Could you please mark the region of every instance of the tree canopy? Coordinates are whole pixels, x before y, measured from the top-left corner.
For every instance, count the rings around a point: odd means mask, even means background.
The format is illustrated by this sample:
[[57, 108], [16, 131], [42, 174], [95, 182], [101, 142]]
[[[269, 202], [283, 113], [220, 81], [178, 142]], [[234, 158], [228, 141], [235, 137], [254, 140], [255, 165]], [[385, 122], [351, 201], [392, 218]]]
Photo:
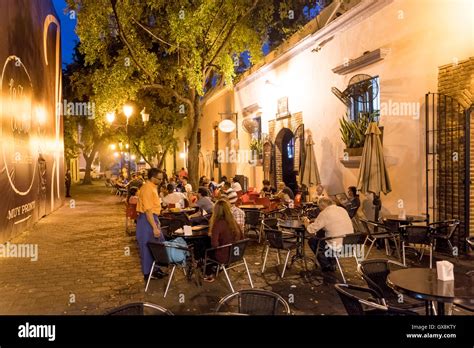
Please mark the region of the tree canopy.
[[[262, 47], [271, 33], [269, 27], [278, 18], [292, 17], [289, 9], [295, 8], [294, 17], [298, 20], [287, 22], [282, 20], [277, 30], [284, 36], [302, 26], [299, 13], [309, 6], [305, 2], [296, 0], [283, 2], [268, 0], [195, 0], [191, 1], [183, 0], [174, 1], [162, 0], [69, 0], [70, 7], [78, 11], [77, 32], [81, 41], [81, 49], [85, 56], [85, 64], [92, 65], [99, 63], [103, 67], [95, 72], [92, 82], [97, 100], [97, 110], [100, 116], [129, 100], [137, 100], [140, 93], [148, 90], [158, 94], [162, 103], [168, 105], [170, 113], [174, 113], [174, 118], [181, 118], [187, 129], [189, 158], [198, 158], [197, 134], [202, 116], [202, 108], [212, 91], [232, 82], [241, 63], [241, 53], [247, 53], [251, 64], [262, 57]], [[196, 185], [198, 176], [198, 161], [188, 161], [191, 184]], [[154, 130], [148, 132], [148, 137], [161, 136]], [[283, 28], [293, 27], [285, 33]]]

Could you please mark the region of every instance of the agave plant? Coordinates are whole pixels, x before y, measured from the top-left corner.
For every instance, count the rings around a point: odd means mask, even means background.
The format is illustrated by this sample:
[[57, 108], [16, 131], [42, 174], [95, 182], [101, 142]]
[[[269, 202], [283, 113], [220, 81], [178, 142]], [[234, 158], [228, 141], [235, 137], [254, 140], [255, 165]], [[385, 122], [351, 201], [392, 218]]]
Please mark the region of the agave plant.
[[370, 123], [378, 119], [379, 112], [378, 110], [372, 113], [360, 113], [358, 120], [354, 121], [350, 120], [347, 116], [341, 119], [340, 120], [340, 130], [342, 139], [347, 148], [358, 148], [364, 146], [365, 138], [365, 133]]

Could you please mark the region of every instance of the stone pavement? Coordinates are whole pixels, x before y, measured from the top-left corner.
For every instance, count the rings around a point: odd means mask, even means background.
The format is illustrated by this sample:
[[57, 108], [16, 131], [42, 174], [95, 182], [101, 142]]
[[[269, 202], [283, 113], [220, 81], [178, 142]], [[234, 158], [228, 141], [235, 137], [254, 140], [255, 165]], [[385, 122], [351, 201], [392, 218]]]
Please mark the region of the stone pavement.
[[[220, 298], [230, 292], [222, 273], [214, 283], [203, 283], [202, 288], [186, 280], [182, 272], [176, 273], [167, 296], [163, 299], [163, 292], [167, 279], [152, 280], [148, 293], [144, 294], [144, 284], [135, 237], [127, 236], [124, 230], [124, 206], [119, 197], [112, 195], [101, 183], [97, 182], [91, 186], [74, 186], [72, 192], [75, 205], [68, 203], [52, 214], [42, 219], [30, 230], [13, 239], [10, 243], [30, 243], [38, 245], [38, 261], [32, 261], [26, 258], [0, 258], [0, 315], [11, 315], [100, 314], [109, 309], [129, 302], [146, 301], [162, 305], [177, 314], [195, 314], [212, 312]], [[340, 281], [337, 273], [323, 277], [323, 284], [318, 286], [316, 281], [306, 281], [301, 276], [301, 262], [297, 262], [287, 272], [283, 281], [277, 275], [275, 254], [270, 252], [267, 270], [263, 276], [260, 272], [262, 259], [262, 246], [252, 242], [246, 256], [255, 287], [276, 291], [287, 300], [294, 314], [323, 315], [346, 313], [332, 285]], [[342, 260], [348, 282], [364, 285], [363, 280], [355, 272], [355, 263], [353, 259]], [[230, 270], [230, 276], [236, 289], [249, 287], [244, 269]], [[307, 255], [313, 255], [307, 247]], [[316, 271], [315, 275], [322, 275]]]

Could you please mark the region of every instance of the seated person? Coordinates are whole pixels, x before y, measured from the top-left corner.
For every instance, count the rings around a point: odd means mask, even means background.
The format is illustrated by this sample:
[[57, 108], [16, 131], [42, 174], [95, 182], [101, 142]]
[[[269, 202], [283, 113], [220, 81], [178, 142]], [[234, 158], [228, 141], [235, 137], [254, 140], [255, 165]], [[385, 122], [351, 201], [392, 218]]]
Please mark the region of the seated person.
[[211, 177], [210, 182], [208, 184], [208, 189], [210, 190], [211, 194], [214, 194], [214, 192], [217, 188], [217, 184], [214, 180], [214, 177]]
[[242, 193], [242, 188], [237, 178], [235, 176], [232, 180], [231, 188], [238, 194]]
[[134, 187], [131, 187], [128, 194], [127, 199], [127, 204], [136, 205], [138, 201], [138, 188]]
[[308, 218], [304, 217], [304, 223], [309, 234], [315, 234], [319, 231], [324, 229], [325, 233], [323, 236], [317, 235], [308, 239], [308, 244], [315, 254], [321, 267], [323, 272], [332, 271], [336, 271], [336, 261], [334, 257], [328, 256], [327, 249], [338, 250], [342, 245], [342, 238], [331, 239], [327, 244], [325, 240], [321, 242], [319, 250], [317, 250], [318, 243], [320, 238], [329, 237], [336, 237], [354, 233], [352, 222], [347, 212], [344, 208], [338, 206], [329, 198], [323, 197], [318, 201], [318, 205], [321, 211], [313, 223], [310, 223]]
[[263, 197], [269, 197], [273, 196], [276, 192], [276, 189], [272, 187], [271, 188], [271, 184], [269, 180], [263, 180], [263, 187], [261, 191], [260, 192], [260, 196]]
[[[242, 239], [242, 233], [231, 212], [230, 203], [225, 200], [219, 200], [215, 205], [213, 214], [210, 223], [209, 231], [211, 238], [211, 246], [214, 248], [235, 242]], [[225, 248], [216, 252], [213, 258], [220, 262], [224, 263], [228, 261], [229, 250]], [[208, 282], [214, 282], [214, 277], [213, 275], [214, 269], [212, 265], [208, 265], [205, 271], [206, 277], [203, 279]]]
[[171, 183], [166, 186], [167, 191], [167, 195], [163, 198], [163, 201], [166, 205], [173, 204], [175, 205], [179, 203], [180, 207], [184, 208], [185, 204], [185, 200], [187, 200], [187, 196], [184, 194], [180, 192], [176, 192], [174, 191], [174, 187]]
[[204, 187], [200, 187], [197, 194], [198, 198], [196, 202], [192, 206], [199, 208], [199, 211], [189, 217], [191, 218], [192, 225], [207, 225], [208, 223], [214, 208], [214, 204], [210, 199], [208, 190]]
[[222, 187], [220, 191], [220, 195], [219, 198], [222, 199], [227, 199], [228, 195], [234, 192], [236, 192], [231, 188], [231, 184], [229, 182], [225, 182]]
[[279, 199], [280, 198], [282, 203], [287, 206], [290, 207], [294, 204], [294, 199], [295, 197], [293, 192], [290, 188], [286, 186], [284, 182], [279, 182], [278, 186], [278, 190], [279, 190], [276, 195]]
[[352, 218], [356, 215], [359, 208], [361, 204], [358, 193], [357, 194], [357, 189], [355, 186], [351, 186], [349, 187], [348, 188], [348, 193], [349, 203], [348, 207], [347, 207], [350, 218]]
[[319, 184], [315, 186], [314, 185], [312, 182], [308, 190], [309, 194], [309, 200], [314, 202], [318, 202], [320, 198], [325, 197], [327, 197], [327, 194], [325, 192], [324, 186], [320, 184]]
[[188, 181], [188, 177], [184, 176], [182, 179], [182, 184], [184, 188], [186, 194], [188, 194], [188, 195], [192, 193], [192, 186]]
[[228, 181], [226, 176], [222, 176], [220, 182], [217, 186], [217, 188], [222, 188], [227, 181]]

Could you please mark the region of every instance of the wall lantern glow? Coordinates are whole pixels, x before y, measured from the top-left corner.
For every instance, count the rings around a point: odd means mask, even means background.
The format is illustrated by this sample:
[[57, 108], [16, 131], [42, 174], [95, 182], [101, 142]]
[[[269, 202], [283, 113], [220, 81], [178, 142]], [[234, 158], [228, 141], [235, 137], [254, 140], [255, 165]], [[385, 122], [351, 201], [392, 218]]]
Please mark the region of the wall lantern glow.
[[229, 113], [219, 113], [222, 119], [218, 126], [218, 127], [221, 131], [225, 133], [229, 133], [233, 132], [236, 128], [236, 122], [233, 121], [234, 117], [237, 122], [237, 113], [231, 113], [227, 112]]

